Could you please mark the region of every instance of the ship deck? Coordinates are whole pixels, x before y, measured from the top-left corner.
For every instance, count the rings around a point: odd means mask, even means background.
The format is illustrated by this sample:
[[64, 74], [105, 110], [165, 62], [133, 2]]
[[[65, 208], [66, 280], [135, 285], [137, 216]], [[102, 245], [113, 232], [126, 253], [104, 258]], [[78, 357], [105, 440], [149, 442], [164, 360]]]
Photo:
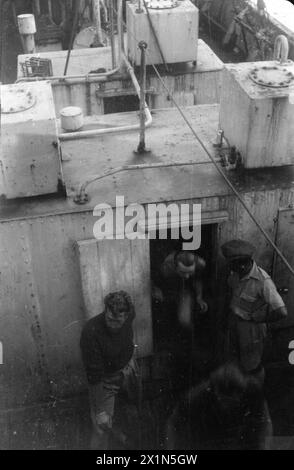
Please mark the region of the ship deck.
[[[144, 204], [159, 201], [181, 201], [202, 198], [229, 196], [231, 191], [190, 130], [175, 108], [152, 110], [153, 123], [146, 131], [146, 147], [151, 151], [143, 155], [135, 154], [139, 141], [139, 131], [120, 132], [62, 142], [62, 167], [67, 197], [54, 195], [31, 198], [2, 201], [0, 208], [0, 220], [38, 217], [43, 215], [90, 211], [100, 202], [115, 206], [115, 196], [124, 196], [126, 204], [134, 202]], [[293, 187], [294, 178], [294, 166], [272, 168], [263, 168], [244, 172], [226, 171], [227, 176], [241, 193], [287, 188]], [[185, 108], [185, 112], [197, 133], [216, 161], [220, 159], [220, 150], [213, 146], [218, 128], [218, 105], [199, 105]], [[163, 163], [168, 162], [193, 162], [193, 165], [164, 168], [140, 169], [133, 171], [124, 171], [92, 183], [87, 189], [89, 200], [85, 205], [77, 205], [73, 200], [81, 184], [95, 175], [100, 175], [109, 170], [125, 165]], [[114, 114], [86, 117], [84, 129], [104, 128], [126, 125], [139, 124], [138, 112], [127, 112]]]

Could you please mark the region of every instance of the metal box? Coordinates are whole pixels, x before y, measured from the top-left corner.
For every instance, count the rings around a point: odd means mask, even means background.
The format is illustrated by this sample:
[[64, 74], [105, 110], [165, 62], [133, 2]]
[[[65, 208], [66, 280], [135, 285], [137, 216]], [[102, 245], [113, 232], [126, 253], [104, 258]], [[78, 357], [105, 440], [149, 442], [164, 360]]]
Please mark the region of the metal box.
[[14, 198], [27, 197], [57, 192], [62, 180], [61, 162], [57, 134], [57, 126], [51, 86], [49, 82], [40, 82], [5, 85], [1, 86], [1, 143], [0, 164], [1, 168], [0, 177], [0, 194], [8, 198]]
[[[198, 60], [197, 59], [198, 27], [198, 9], [188, 0], [150, 0], [147, 4], [152, 24], [156, 33], [163, 57], [166, 63], [178, 63]], [[136, 65], [140, 65], [140, 51], [137, 44], [141, 41], [145, 41], [147, 44], [146, 65], [155, 64], [162, 64], [163, 60], [150, 25], [146, 11], [141, 1], [141, 10], [138, 9], [138, 3], [127, 2], [127, 32], [128, 54], [129, 60]]]
[[266, 61], [262, 62], [234, 64], [225, 65], [221, 92], [220, 109], [220, 128], [224, 131], [224, 135], [231, 146], [235, 146], [241, 154], [243, 162], [245, 168], [272, 167], [294, 164], [294, 104], [292, 98], [294, 91], [294, 64], [290, 60], [285, 64], [280, 64], [275, 61]]

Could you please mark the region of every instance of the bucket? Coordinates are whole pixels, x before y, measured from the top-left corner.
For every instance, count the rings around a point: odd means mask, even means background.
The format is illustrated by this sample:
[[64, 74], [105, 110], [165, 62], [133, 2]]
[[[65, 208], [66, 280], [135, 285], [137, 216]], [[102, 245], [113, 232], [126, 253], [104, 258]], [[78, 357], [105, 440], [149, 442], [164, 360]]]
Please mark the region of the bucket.
[[19, 31], [20, 34], [25, 35], [35, 34], [36, 33], [36, 29], [35, 18], [33, 14], [23, 14], [17, 16], [18, 25]]
[[65, 131], [69, 131], [72, 132], [80, 130], [83, 126], [83, 116], [82, 109], [78, 107], [70, 106], [71, 107], [66, 107], [60, 110], [61, 122], [61, 126]]

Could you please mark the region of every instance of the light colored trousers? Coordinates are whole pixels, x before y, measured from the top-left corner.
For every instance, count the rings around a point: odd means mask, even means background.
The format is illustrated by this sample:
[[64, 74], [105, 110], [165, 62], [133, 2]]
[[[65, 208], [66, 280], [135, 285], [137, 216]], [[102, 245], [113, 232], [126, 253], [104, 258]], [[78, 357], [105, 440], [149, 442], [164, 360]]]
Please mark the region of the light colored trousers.
[[[89, 392], [91, 416], [93, 430], [91, 440], [91, 448], [98, 450], [107, 450], [109, 438], [112, 432], [112, 423], [114, 414], [116, 397], [119, 393], [123, 395], [127, 402], [137, 406], [137, 408], [140, 394], [140, 387], [139, 372], [137, 364], [133, 357], [124, 368], [112, 374], [104, 376], [99, 387], [90, 387]], [[110, 418], [110, 422], [109, 431], [105, 430], [101, 433], [101, 428], [97, 429], [97, 422], [96, 418], [98, 414], [105, 411]]]

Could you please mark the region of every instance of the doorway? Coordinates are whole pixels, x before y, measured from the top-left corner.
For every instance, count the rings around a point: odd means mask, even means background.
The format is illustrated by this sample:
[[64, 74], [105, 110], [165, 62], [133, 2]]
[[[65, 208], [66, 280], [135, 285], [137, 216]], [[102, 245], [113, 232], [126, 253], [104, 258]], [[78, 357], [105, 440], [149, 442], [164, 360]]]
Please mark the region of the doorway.
[[201, 312], [196, 301], [191, 307], [192, 328], [183, 328], [178, 319], [179, 299], [181, 295], [180, 283], [170, 288], [167, 281], [162, 274], [162, 265], [174, 254], [182, 250], [183, 239], [172, 239], [170, 228], [167, 234], [167, 239], [163, 240], [159, 239], [159, 232], [156, 233], [156, 239], [150, 240], [150, 270], [152, 289], [152, 305], [153, 341], [155, 354], [169, 354], [172, 363], [171, 374], [176, 383], [180, 380], [182, 385], [187, 381], [197, 382], [207, 375], [213, 369], [215, 356], [214, 343], [215, 326], [214, 317], [214, 301], [213, 296], [216, 273], [217, 240], [218, 224], [206, 224], [201, 226], [201, 244], [199, 249], [192, 252], [205, 260], [206, 266], [201, 275], [203, 290], [203, 300], [208, 304], [208, 310], [205, 314]]

